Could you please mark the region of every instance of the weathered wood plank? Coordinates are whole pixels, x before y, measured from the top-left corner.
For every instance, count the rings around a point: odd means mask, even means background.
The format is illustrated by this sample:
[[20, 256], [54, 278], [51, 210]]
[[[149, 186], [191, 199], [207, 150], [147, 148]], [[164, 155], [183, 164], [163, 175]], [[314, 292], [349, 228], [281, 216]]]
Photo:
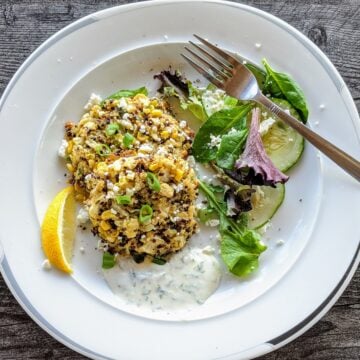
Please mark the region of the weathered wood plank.
[[[313, 1], [301, 0], [247, 0], [242, 2], [267, 11], [287, 21], [313, 40], [329, 57], [338, 69], [348, 85], [359, 110], [360, 107], [360, 1], [356, 0], [317, 0]], [[98, 10], [124, 3], [129, 1], [102, 0], [98, 1], [64, 0], [59, 1], [43, 0], [0, 0], [0, 95], [13, 74], [31, 52], [51, 35], [76, 19]], [[279, 350], [261, 358], [265, 360], [294, 359], [327, 359], [360, 359], [360, 333], [359, 329], [360, 317], [360, 271], [358, 270], [349, 287], [330, 312], [317, 324], [301, 337]], [[84, 357], [63, 346], [38, 327], [26, 314], [17, 303], [0, 276], [0, 360], [41, 359], [84, 359]]]

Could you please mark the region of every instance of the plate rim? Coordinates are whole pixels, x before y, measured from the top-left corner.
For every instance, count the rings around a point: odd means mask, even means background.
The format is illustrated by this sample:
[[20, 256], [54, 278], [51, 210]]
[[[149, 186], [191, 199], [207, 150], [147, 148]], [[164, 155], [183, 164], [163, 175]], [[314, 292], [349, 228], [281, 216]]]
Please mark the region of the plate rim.
[[[48, 48], [62, 38], [87, 25], [116, 14], [139, 8], [149, 7], [172, 3], [214, 3], [241, 9], [266, 19], [279, 26], [304, 44], [320, 62], [334, 83], [354, 125], [356, 135], [359, 141], [360, 127], [359, 116], [354, 102], [350, 94], [348, 87], [335, 67], [324, 53], [302, 33], [286, 22], [269, 13], [251, 6], [227, 1], [211, 0], [150, 0], [152, 1], [119, 5], [93, 13], [81, 18], [61, 29], [44, 42], [32, 53], [28, 57], [15, 73], [6, 87], [0, 99], [0, 112], [8, 96], [19, 79], [30, 64]], [[265, 351], [258, 352], [255, 347], [252, 356], [259, 356], [279, 348], [301, 335], [325, 315], [342, 294], [353, 276], [360, 261], [360, 240], [358, 248], [342, 278], [335, 288], [317, 309], [305, 319], [306, 323], [301, 322], [300, 328], [296, 326], [285, 333], [263, 344], [274, 345]], [[57, 340], [73, 350], [94, 359], [109, 359], [86, 348], [68, 338], [47, 322], [37, 310], [33, 308], [31, 303], [25, 304], [26, 297], [19, 286], [18, 290], [10, 280], [12, 275], [11, 269], [7, 264], [6, 257], [0, 242], [0, 270], [8, 287], [18, 302], [29, 316], [44, 330]], [[232, 359], [242, 354], [242, 351], [234, 354], [229, 354], [225, 359]]]

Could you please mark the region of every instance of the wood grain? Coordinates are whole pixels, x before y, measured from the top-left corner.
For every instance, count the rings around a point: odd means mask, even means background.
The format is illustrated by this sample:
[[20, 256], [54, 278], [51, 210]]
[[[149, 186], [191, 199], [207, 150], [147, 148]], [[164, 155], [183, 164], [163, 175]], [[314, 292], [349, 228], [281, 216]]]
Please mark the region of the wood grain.
[[[360, 108], [360, 0], [327, 0], [302, 1], [294, 0], [248, 0], [241, 2], [257, 7], [273, 14], [288, 22], [306, 35], [318, 45], [329, 57], [341, 74], [349, 87], [358, 109]], [[68, 0], [55, 1], [47, 0], [12, 0], [6, 1], [0, 0], [0, 95], [17, 69], [31, 52], [50, 36], [68, 24], [81, 17], [98, 10], [129, 2], [110, 0], [90, 1]], [[293, 342], [275, 352], [261, 358], [263, 360], [302, 359], [328, 360], [339, 359], [360, 360], [360, 271], [358, 270], [346, 291], [327, 315], [306, 333]], [[72, 360], [85, 358], [60, 344], [41, 329], [31, 320], [17, 303], [0, 276], [0, 360], [37, 359], [55, 359]]]

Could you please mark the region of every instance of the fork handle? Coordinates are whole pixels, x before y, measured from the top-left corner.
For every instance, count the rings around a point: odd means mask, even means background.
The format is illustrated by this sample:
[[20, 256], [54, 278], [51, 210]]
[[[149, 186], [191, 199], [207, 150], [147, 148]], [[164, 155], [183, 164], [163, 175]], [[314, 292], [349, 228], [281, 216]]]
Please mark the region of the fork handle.
[[298, 132], [307, 140], [338, 165], [356, 179], [360, 182], [360, 162], [355, 159], [323, 138], [292, 116], [288, 114], [275, 104], [267, 97], [260, 93], [255, 100], [261, 104]]

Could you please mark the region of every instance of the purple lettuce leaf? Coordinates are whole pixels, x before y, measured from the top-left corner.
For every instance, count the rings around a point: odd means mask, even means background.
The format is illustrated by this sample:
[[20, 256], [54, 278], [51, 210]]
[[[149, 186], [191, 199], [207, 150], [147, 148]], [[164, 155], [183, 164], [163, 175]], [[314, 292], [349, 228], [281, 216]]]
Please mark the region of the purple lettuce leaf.
[[258, 130], [259, 126], [260, 109], [257, 108], [252, 111], [252, 116], [249, 134], [244, 151], [236, 162], [234, 171], [226, 171], [227, 174], [243, 184], [252, 185], [263, 185], [275, 187], [275, 183], [285, 183], [289, 177], [276, 168], [266, 153]]

